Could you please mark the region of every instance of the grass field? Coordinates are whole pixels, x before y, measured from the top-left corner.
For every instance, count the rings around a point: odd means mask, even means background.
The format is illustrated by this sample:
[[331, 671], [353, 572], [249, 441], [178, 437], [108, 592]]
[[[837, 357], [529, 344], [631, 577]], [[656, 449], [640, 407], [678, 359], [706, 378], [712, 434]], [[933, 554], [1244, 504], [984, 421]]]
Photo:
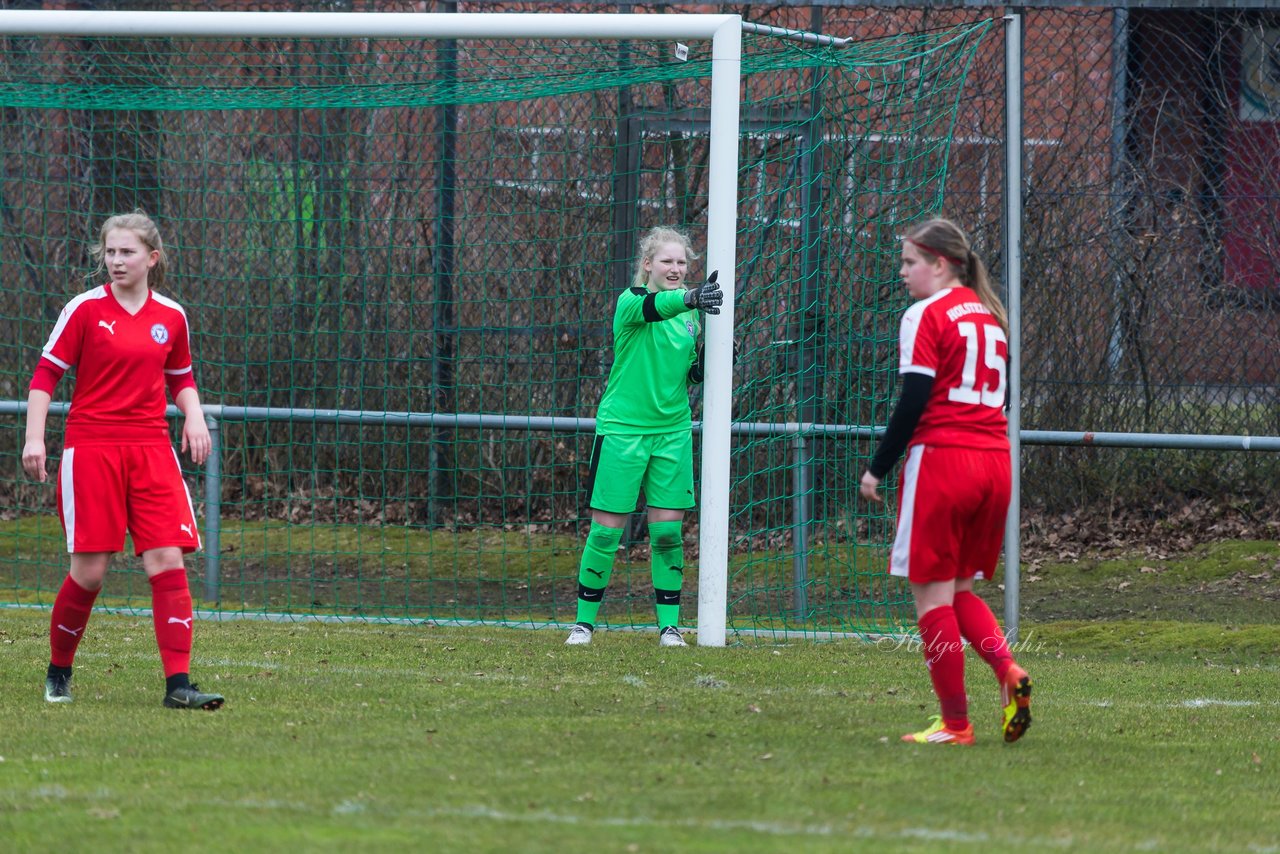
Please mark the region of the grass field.
[[5, 850], [159, 851], [186, 846], [238, 850], [605, 851], [1166, 851], [1277, 852], [1280, 844], [1276, 807], [1280, 778], [1280, 626], [1146, 621], [1024, 623], [1019, 658], [1036, 679], [1035, 724], [1021, 743], [1004, 745], [997, 734], [995, 682], [976, 656], [969, 655], [971, 709], [980, 740], [972, 749], [899, 744], [899, 733], [922, 726], [935, 705], [918, 651], [892, 643], [741, 644], [722, 649], [660, 650], [652, 633], [601, 632], [592, 647], [566, 649], [562, 632], [249, 621], [199, 624], [193, 676], [229, 699], [216, 714], [162, 709], [161, 678], [149, 619], [96, 614], [77, 661], [74, 704], [47, 706], [39, 690], [47, 652], [47, 611], [11, 608], [0, 627], [0, 840]]

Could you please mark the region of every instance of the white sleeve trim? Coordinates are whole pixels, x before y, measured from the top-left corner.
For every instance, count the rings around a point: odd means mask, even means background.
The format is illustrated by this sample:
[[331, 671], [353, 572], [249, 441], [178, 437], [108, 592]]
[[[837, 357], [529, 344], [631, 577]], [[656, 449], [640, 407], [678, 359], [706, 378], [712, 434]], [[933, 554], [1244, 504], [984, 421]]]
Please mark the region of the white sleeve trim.
[[59, 317], [41, 354], [65, 370], [71, 369], [71, 365], [53, 357], [51, 352], [64, 331], [70, 319], [77, 309], [88, 300], [104, 298], [107, 294], [105, 287], [98, 286], [75, 297], [66, 304]]
[[[152, 290], [151, 295], [157, 302], [178, 312], [181, 316], [183, 320], [183, 325], [186, 336], [188, 351], [190, 354], [190, 326], [188, 318], [184, 308], [176, 301], [160, 294]], [[177, 375], [192, 372], [192, 365], [188, 363], [188, 366], [182, 369], [165, 369], [164, 374]]]
[[164, 296], [153, 290], [151, 293], [152, 297], [160, 304], [177, 311], [182, 314], [184, 321], [187, 317], [185, 310], [178, 302], [168, 297]]

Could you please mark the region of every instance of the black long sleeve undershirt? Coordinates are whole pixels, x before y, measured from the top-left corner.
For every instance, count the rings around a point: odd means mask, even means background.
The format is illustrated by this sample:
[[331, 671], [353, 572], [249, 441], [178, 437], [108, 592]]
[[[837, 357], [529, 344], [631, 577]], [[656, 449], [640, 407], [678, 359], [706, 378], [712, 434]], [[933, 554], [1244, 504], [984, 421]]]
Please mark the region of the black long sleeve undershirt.
[[902, 392], [886, 429], [867, 469], [874, 477], [883, 480], [905, 450], [923, 413], [932, 389], [934, 378], [922, 373], [908, 373], [903, 375]]

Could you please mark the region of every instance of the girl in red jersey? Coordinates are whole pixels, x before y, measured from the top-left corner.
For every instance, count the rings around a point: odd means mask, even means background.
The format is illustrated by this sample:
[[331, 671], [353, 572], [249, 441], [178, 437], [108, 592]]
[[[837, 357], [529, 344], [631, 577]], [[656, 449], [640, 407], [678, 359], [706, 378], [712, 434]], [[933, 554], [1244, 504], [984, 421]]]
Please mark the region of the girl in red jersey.
[[212, 448], [193, 376], [186, 314], [180, 305], [150, 289], [163, 283], [166, 259], [160, 236], [152, 220], [140, 211], [107, 219], [91, 252], [110, 281], [72, 299], [63, 310], [42, 353], [30, 384], [23, 466], [28, 475], [41, 482], [47, 481], [44, 431], [53, 390], [66, 369], [77, 367], [57, 485], [58, 509], [70, 556], [70, 570], [54, 602], [50, 626], [51, 655], [44, 696], [51, 703], [71, 703], [70, 682], [74, 656], [106, 573], [111, 553], [122, 551], [127, 528], [151, 586], [155, 632], [166, 679], [164, 706], [213, 710], [224, 704], [223, 696], [200, 691], [188, 678], [192, 631], [192, 604], [182, 557], [200, 547], [192, 505], [168, 433], [165, 385], [185, 417], [181, 449], [200, 465]]
[[869, 500], [882, 501], [877, 487], [906, 449], [907, 456], [901, 478], [896, 536], [890, 559], [890, 574], [908, 579], [914, 597], [924, 654], [941, 711], [928, 728], [901, 738], [910, 743], [973, 744], [974, 736], [968, 717], [962, 637], [991, 666], [1001, 687], [1003, 740], [1015, 742], [1030, 725], [1031, 680], [1014, 659], [992, 611], [972, 590], [975, 579], [990, 578], [998, 560], [1011, 491], [1011, 458], [1004, 412], [1008, 350], [1006, 313], [964, 231], [946, 219], [933, 219], [913, 227], [903, 239], [900, 275], [915, 302], [903, 315], [900, 332], [902, 392], [885, 434], [861, 480], [860, 493]]

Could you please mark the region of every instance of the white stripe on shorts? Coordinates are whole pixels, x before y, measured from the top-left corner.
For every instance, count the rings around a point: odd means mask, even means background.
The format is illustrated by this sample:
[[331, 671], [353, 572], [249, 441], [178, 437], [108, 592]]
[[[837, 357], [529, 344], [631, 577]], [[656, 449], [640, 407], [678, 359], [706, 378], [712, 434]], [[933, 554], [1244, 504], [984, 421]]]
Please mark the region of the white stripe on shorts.
[[182, 473], [180, 460], [176, 451], [171, 444], [170, 449], [173, 454], [179, 482], [183, 485], [184, 493], [192, 522], [196, 535], [197, 542], [196, 547], [199, 551], [203, 546], [202, 541], [198, 532], [198, 524], [195, 515], [190, 493]]
[[919, 472], [925, 445], [918, 444], [909, 448], [904, 466], [902, 482], [901, 506], [894, 543], [892, 548], [890, 562], [890, 574], [897, 577], [909, 577], [910, 546], [914, 520], [914, 504], [919, 477]]
[[74, 448], [65, 448], [61, 459], [59, 476], [62, 496], [62, 509], [65, 528], [67, 549], [68, 553], [74, 553], [75, 527], [75, 500], [73, 470]]

